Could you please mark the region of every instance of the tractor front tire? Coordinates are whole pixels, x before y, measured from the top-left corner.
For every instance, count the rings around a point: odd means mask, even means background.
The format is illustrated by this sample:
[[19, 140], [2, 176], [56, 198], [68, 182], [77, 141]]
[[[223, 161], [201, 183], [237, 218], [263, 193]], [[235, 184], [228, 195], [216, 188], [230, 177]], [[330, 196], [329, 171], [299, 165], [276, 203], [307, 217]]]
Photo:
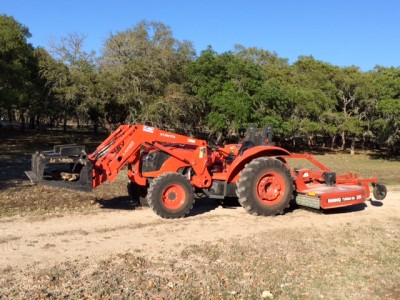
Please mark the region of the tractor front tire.
[[290, 203], [294, 196], [294, 186], [293, 179], [289, 170], [280, 160], [272, 158], [266, 158], [262, 157], [255, 159], [246, 165], [240, 174], [240, 177], [237, 183], [237, 191], [239, 202], [246, 211], [253, 215], [271, 216], [283, 214], [285, 209], [289, 207]]
[[129, 181], [127, 185], [128, 195], [129, 195], [129, 199], [133, 204], [135, 206], [147, 207], [149, 206], [146, 198], [147, 194], [147, 187], [145, 187], [141, 186], [134, 182]]
[[163, 174], [152, 181], [148, 190], [147, 200], [149, 205], [154, 211], [158, 215], [164, 218], [170, 219], [175, 218], [181, 218], [188, 215], [194, 204], [194, 190], [192, 185], [186, 177], [179, 173], [170, 172]]

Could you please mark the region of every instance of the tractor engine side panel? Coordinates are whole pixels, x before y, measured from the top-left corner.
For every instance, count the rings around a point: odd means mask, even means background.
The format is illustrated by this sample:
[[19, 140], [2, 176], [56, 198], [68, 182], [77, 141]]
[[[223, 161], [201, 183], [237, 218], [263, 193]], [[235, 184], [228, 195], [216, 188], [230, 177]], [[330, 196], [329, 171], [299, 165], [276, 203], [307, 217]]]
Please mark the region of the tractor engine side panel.
[[161, 151], [157, 151], [155, 152], [151, 152], [142, 156], [141, 161], [141, 171], [145, 173], [148, 172], [152, 172], [160, 170], [165, 161], [171, 156], [166, 153]]

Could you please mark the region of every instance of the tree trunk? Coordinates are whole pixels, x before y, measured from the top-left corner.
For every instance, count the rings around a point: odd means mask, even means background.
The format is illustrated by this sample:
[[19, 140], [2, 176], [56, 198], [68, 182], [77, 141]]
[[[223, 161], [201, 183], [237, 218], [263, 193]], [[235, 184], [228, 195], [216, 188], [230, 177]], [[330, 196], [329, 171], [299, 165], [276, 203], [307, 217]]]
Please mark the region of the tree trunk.
[[20, 127], [22, 131], [25, 131], [26, 127], [25, 124], [26, 122], [24, 112], [23, 110], [20, 110]]
[[223, 137], [223, 133], [221, 132], [218, 133], [216, 144], [217, 143], [218, 145], [221, 141]]
[[64, 118], [63, 121], [63, 131], [66, 132], [67, 130], [67, 118]]
[[40, 114], [36, 115], [36, 127], [39, 128], [40, 126], [40, 115], [38, 115]]
[[333, 150], [335, 146], [337, 136], [336, 135], [335, 133], [332, 137], [331, 144], [331, 150]]
[[93, 124], [93, 129], [94, 133], [98, 133], [99, 126], [99, 122], [98, 121], [94, 121]]
[[314, 136], [313, 134], [309, 134], [308, 136], [307, 134], [307, 145], [309, 149], [315, 144], [314, 141]]
[[8, 113], [9, 125], [10, 128], [13, 128], [12, 124], [13, 120], [13, 115], [11, 109], [8, 109], [7, 112]]
[[112, 123], [111, 123], [106, 120], [105, 119], [104, 126], [106, 129], [108, 133], [114, 132], [113, 131], [113, 127]]
[[355, 153], [355, 143], [356, 139], [354, 136], [352, 139], [351, 145], [351, 149], [350, 151], [351, 155], [354, 155]]
[[35, 117], [31, 115], [29, 119], [29, 129], [35, 129]]
[[341, 136], [342, 140], [342, 144], [341, 149], [344, 150], [345, 148], [346, 139], [345, 138], [345, 131], [342, 131]]
[[112, 123], [112, 118], [108, 116], [110, 115], [106, 112], [104, 115], [104, 123], [103, 121], [104, 126], [106, 129], [108, 133], [112, 133], [115, 129], [115, 126], [113, 122]]
[[50, 128], [54, 128], [56, 121], [54, 117], [52, 116], [50, 116], [50, 120], [49, 124]]

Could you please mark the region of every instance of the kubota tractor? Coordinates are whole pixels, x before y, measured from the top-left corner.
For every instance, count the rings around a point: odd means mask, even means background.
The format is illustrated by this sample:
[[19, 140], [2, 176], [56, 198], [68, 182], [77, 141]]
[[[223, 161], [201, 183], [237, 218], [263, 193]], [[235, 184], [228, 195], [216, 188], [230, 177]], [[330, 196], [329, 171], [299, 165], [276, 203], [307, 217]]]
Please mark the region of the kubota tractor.
[[[373, 195], [378, 200], [383, 200], [387, 192], [385, 186], [377, 183], [377, 178], [360, 179], [353, 173], [337, 175], [311, 156], [304, 154], [295, 154], [272, 144], [272, 127], [267, 127], [264, 131], [252, 127], [248, 128], [243, 143], [212, 148], [208, 146], [206, 141], [165, 131], [152, 127], [141, 125], [121, 125], [92, 153], [88, 155], [83, 146], [73, 145], [56, 145], [52, 151], [35, 152], [32, 156], [32, 170], [25, 172], [32, 182], [85, 191], [89, 191], [107, 181], [115, 180], [119, 172], [127, 166], [129, 180], [128, 189], [130, 197], [137, 201], [145, 201], [162, 218], [179, 218], [188, 215], [195, 201], [195, 191], [202, 191], [210, 198], [223, 199], [227, 197], [237, 197], [244, 209], [254, 215], [270, 216], [284, 213], [292, 201], [299, 205], [319, 209], [328, 209], [364, 203], [370, 196], [370, 183], [373, 187]], [[292, 168], [289, 161], [295, 160], [307, 160], [313, 167]]]

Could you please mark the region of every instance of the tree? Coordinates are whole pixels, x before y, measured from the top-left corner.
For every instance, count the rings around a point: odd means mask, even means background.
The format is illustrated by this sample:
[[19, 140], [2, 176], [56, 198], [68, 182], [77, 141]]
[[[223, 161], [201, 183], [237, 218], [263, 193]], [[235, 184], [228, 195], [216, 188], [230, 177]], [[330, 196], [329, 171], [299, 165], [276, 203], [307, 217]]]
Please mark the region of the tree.
[[[86, 117], [92, 117], [89, 113], [95, 88], [96, 76], [95, 54], [93, 50], [89, 53], [84, 50], [84, 46], [85, 36], [78, 33], [71, 33], [66, 36], [61, 38], [59, 42], [53, 41], [50, 46], [52, 55], [52, 58], [47, 58], [43, 63], [42, 73], [51, 84], [51, 90], [56, 97], [61, 111], [61, 117], [63, 120], [63, 127], [65, 132], [68, 119], [72, 117], [76, 119], [78, 128], [80, 124], [80, 118], [82, 114]], [[97, 129], [97, 119], [92, 119]]]
[[228, 135], [237, 134], [240, 128], [246, 127], [248, 123], [259, 121], [254, 118], [254, 106], [255, 96], [258, 92], [262, 84], [263, 77], [262, 76], [261, 67], [239, 56], [229, 52], [218, 55], [211, 47], [202, 52], [199, 58], [191, 64], [188, 70], [188, 74], [191, 90], [204, 105], [204, 109], [203, 114], [207, 116], [206, 120], [207, 126], [212, 134], [217, 134], [217, 142], [222, 142]]
[[25, 124], [24, 113], [29, 105], [30, 97], [33, 90], [32, 75], [33, 68], [30, 64], [33, 57], [33, 47], [26, 41], [31, 35], [27, 27], [16, 21], [13, 17], [5, 15], [0, 15], [0, 107], [7, 111], [9, 116], [10, 121], [12, 121], [12, 109], [17, 109], [21, 116], [21, 125], [24, 130]]
[[386, 68], [377, 66], [374, 71], [376, 91], [377, 105], [376, 117], [373, 126], [373, 128], [380, 143], [386, 143], [391, 151], [391, 152], [395, 152], [400, 140], [400, 68]]
[[30, 92], [29, 105], [27, 110], [29, 117], [29, 128], [33, 129], [40, 126], [42, 117], [46, 117], [53, 113], [53, 107], [46, 102], [48, 102], [47, 93], [48, 95], [47, 81], [40, 74], [40, 66], [41, 60], [44, 55], [48, 55], [47, 51], [42, 48], [37, 48], [33, 50], [33, 55], [29, 62], [29, 66], [31, 73], [31, 79]]
[[53, 126], [66, 115], [67, 108], [64, 99], [64, 87], [67, 85], [68, 69], [64, 63], [53, 58], [47, 50], [43, 48], [37, 48], [36, 54], [38, 62], [39, 74], [39, 78], [45, 82], [45, 86], [43, 91], [42, 104], [42, 113], [47, 116], [51, 127]]
[[339, 127], [341, 130], [342, 144], [341, 148], [344, 149], [346, 140], [346, 133], [352, 136], [351, 149], [351, 153], [354, 154], [356, 138], [360, 136], [364, 132], [364, 128], [366, 124], [364, 121], [366, 114], [362, 104], [368, 99], [367, 86], [363, 76], [358, 67], [352, 67], [341, 68], [334, 80], [337, 90], [337, 98], [338, 102], [337, 107], [338, 111], [343, 114], [343, 122]]
[[266, 78], [258, 98], [259, 113], [264, 116], [264, 122], [274, 124], [278, 138], [291, 143], [293, 147], [296, 147], [296, 139], [300, 137], [306, 139], [308, 146], [314, 145], [316, 136], [324, 133], [324, 128], [322, 118], [324, 112], [335, 110], [335, 98], [334, 87], [332, 83], [332, 79], [335, 73], [335, 67], [323, 62], [318, 61], [311, 57], [301, 57], [291, 66], [285, 64], [284, 60], [279, 60], [273, 59], [271, 63], [265, 64], [263, 70]]
[[99, 99], [105, 113], [104, 118], [109, 128], [123, 122], [146, 122], [151, 121], [162, 127], [174, 124], [174, 120], [160, 122], [156, 108], [170, 103], [172, 107], [176, 104], [169, 97], [169, 102], [163, 103], [173, 85], [175, 87], [184, 83], [184, 76], [186, 65], [193, 59], [194, 53], [191, 43], [185, 41], [181, 42], [173, 38], [170, 28], [162, 23], [142, 21], [132, 28], [109, 36], [105, 44], [100, 60]]
[[276, 53], [268, 51], [269, 50], [259, 49], [254, 47], [246, 48], [240, 45], [235, 45], [235, 49], [234, 53], [241, 58], [247, 61], [248, 63], [258, 65], [262, 70], [264, 75], [265, 80], [275, 80], [283, 84], [292, 82], [293, 73], [288, 62], [288, 59], [284, 58], [280, 58]]

